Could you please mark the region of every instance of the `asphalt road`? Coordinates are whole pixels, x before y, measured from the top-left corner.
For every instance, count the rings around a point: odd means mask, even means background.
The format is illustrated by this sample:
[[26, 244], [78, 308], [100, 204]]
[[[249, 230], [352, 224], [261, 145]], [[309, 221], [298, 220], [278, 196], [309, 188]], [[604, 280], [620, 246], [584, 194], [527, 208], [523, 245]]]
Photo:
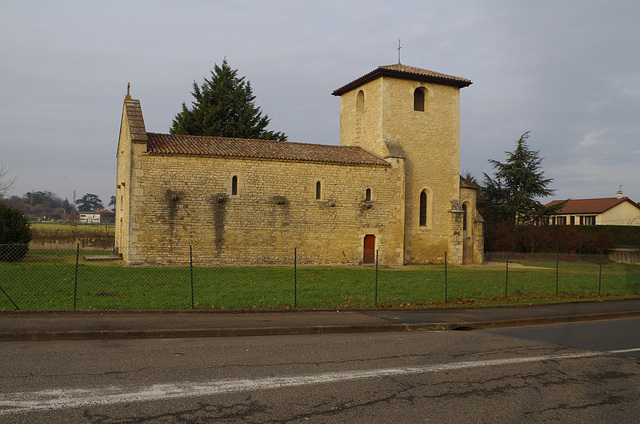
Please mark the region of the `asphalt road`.
[[[594, 321], [587, 324], [573, 323], [531, 326], [516, 328], [502, 328], [487, 331], [496, 334], [519, 338], [529, 341], [537, 341], [561, 346], [565, 346], [596, 351], [627, 350], [640, 348], [640, 319], [622, 319], [616, 320]], [[624, 352], [623, 355], [640, 358], [640, 349]]]
[[335, 423], [501, 422], [633, 423], [640, 414], [639, 318], [505, 329], [466, 331], [378, 333], [222, 338], [88, 341], [3, 342], [0, 360], [0, 422], [14, 423], [286, 423]]

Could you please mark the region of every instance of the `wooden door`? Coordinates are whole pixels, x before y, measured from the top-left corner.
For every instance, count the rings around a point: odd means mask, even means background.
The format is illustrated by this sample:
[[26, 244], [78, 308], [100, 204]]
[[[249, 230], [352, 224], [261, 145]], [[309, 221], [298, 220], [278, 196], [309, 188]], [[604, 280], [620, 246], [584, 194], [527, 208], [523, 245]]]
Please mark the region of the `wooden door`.
[[364, 252], [363, 263], [375, 263], [375, 235], [366, 235], [364, 239]]

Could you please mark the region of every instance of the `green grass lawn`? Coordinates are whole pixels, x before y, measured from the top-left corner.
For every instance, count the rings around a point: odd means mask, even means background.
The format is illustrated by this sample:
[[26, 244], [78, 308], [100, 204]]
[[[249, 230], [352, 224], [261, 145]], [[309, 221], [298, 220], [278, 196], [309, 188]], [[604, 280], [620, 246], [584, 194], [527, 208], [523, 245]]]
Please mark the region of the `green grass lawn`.
[[[75, 301], [77, 310], [135, 310], [190, 309], [193, 304], [196, 309], [315, 308], [416, 307], [441, 306], [445, 304], [489, 304], [597, 298], [598, 296], [619, 297], [637, 296], [640, 289], [640, 266], [617, 264], [600, 265], [588, 263], [560, 263], [557, 275], [558, 296], [556, 296], [556, 261], [520, 261], [510, 264], [507, 282], [506, 267], [501, 265], [477, 267], [448, 266], [446, 276], [444, 265], [414, 265], [396, 269], [380, 269], [378, 273], [371, 267], [298, 267], [295, 273], [293, 267], [193, 267], [127, 267], [118, 262], [89, 262], [83, 259], [84, 254], [97, 254], [101, 252], [81, 252], [76, 274], [75, 251], [29, 251], [23, 263], [0, 263], [0, 286], [21, 310], [73, 310]], [[6, 295], [0, 292], [0, 310], [10, 310], [15, 308]]]

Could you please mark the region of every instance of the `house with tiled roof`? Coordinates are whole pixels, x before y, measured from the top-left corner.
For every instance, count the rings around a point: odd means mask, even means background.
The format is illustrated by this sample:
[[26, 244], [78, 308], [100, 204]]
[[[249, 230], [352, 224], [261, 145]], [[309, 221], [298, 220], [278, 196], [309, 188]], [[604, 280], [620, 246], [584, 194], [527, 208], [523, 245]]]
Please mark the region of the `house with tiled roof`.
[[117, 158], [116, 248], [127, 264], [173, 264], [230, 265], [291, 264], [296, 251], [298, 264], [363, 264], [377, 261], [381, 264], [432, 263], [481, 263], [483, 259], [483, 221], [476, 208], [477, 186], [459, 177], [459, 90], [472, 84], [468, 79], [398, 64], [379, 67], [332, 92], [341, 99], [339, 145], [314, 144], [237, 138], [165, 134], [146, 131], [140, 102], [127, 93], [123, 108]]
[[98, 210], [98, 211], [79, 212], [79, 222], [85, 224], [99, 224], [100, 222], [100, 211]]
[[623, 197], [622, 193], [618, 193], [618, 197], [585, 199], [571, 199], [564, 201], [558, 200], [550, 202], [545, 206], [552, 206], [565, 202], [567, 203], [550, 220], [550, 224], [555, 225], [613, 225], [640, 226], [640, 206], [636, 203], [627, 197]]
[[96, 211], [80, 212], [79, 217], [79, 221], [82, 223], [92, 224], [109, 223], [115, 223], [115, 215], [112, 211], [104, 209], [105, 210], [97, 209]]

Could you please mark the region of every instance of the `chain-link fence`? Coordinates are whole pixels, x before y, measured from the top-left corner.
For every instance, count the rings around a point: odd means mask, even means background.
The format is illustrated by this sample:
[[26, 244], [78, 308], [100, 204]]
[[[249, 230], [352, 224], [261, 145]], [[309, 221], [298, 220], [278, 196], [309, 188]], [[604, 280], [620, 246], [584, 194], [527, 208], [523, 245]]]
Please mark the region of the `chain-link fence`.
[[164, 310], [197, 309], [357, 308], [432, 307], [454, 304], [510, 303], [589, 298], [636, 296], [640, 291], [640, 265], [615, 263], [602, 255], [525, 255], [509, 253], [489, 253], [483, 266], [463, 266], [448, 264], [407, 265], [400, 267], [387, 267], [382, 262], [371, 265], [301, 266], [296, 263], [296, 252], [291, 252], [291, 263], [286, 266], [219, 267], [189, 266], [127, 266], [108, 252], [72, 250], [28, 250], [24, 245], [0, 245], [0, 310]]

